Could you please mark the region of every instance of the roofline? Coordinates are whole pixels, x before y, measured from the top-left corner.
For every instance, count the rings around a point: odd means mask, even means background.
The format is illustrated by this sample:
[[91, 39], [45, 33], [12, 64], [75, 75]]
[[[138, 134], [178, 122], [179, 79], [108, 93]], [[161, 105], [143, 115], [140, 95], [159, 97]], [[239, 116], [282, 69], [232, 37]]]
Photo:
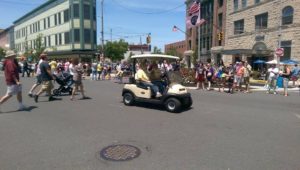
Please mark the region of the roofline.
[[17, 23], [28, 17], [41, 9], [51, 4], [52, 3], [56, 2], [58, 0], [49, 0], [47, 1], [43, 4], [42, 4], [31, 11], [15, 21], [12, 23], [16, 25]]
[[156, 54], [144, 54], [140, 55], [136, 55], [131, 57], [132, 59], [147, 58], [159, 58], [174, 59], [180, 59], [179, 57], [175, 56], [168, 55]]

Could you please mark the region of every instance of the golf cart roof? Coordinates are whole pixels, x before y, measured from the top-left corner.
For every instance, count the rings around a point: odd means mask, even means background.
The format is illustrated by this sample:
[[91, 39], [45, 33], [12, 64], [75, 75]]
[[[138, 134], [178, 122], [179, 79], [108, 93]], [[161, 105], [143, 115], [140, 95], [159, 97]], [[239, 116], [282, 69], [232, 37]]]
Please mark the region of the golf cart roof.
[[168, 55], [156, 54], [143, 54], [141, 55], [136, 55], [131, 57], [132, 59], [136, 59], [149, 58], [157, 58], [172, 59], [180, 59], [179, 57], [175, 56]]

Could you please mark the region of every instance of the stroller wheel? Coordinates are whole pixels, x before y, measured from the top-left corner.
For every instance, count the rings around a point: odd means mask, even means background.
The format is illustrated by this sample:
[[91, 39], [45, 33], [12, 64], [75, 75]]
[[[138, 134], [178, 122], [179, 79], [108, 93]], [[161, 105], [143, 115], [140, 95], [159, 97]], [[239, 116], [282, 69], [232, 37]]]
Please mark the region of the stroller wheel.
[[70, 88], [69, 93], [69, 95], [72, 95], [73, 89], [74, 88]]
[[61, 94], [61, 91], [57, 90], [59, 89], [54, 89], [53, 91], [53, 95], [58, 96], [62, 95]]

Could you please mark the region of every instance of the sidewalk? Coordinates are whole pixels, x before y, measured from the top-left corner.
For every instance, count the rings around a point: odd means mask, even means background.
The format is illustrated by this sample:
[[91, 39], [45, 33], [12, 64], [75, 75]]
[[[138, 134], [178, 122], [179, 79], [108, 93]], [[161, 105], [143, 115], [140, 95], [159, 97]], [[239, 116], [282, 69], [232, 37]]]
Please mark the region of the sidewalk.
[[[254, 86], [250, 86], [250, 91], [255, 92], [263, 92], [268, 90], [263, 86], [258, 86], [252, 85]], [[296, 87], [297, 88], [289, 88], [288, 91], [291, 92], [300, 92], [300, 88]], [[282, 92], [285, 90], [282, 88], [277, 88], [276, 92], [277, 91], [278, 92]], [[187, 87], [187, 89], [194, 90], [196, 90], [196, 87]], [[220, 89], [216, 88], [211, 88], [215, 91], [217, 91]], [[225, 88], [225, 91], [229, 89], [227, 88]]]

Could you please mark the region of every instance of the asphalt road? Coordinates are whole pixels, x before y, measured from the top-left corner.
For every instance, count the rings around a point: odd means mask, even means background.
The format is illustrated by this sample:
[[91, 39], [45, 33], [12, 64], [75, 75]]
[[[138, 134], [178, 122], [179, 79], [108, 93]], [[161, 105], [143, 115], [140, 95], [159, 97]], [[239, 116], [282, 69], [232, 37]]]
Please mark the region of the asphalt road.
[[[84, 82], [89, 96], [93, 98], [92, 100], [83, 100], [70, 101], [68, 96], [63, 97], [63, 101], [47, 102], [47, 98], [41, 97], [39, 103], [34, 103], [32, 99], [24, 95], [24, 103], [31, 107], [31, 111], [15, 112], [17, 103], [15, 98], [2, 105], [1, 109], [4, 113], [0, 113], [0, 170], [300, 170], [300, 97], [298, 93], [293, 93], [289, 98], [281, 95], [269, 95], [260, 92], [249, 94], [237, 94], [233, 95], [215, 92], [191, 91], [194, 102], [193, 108], [179, 114], [168, 113], [158, 106], [136, 106], [128, 107], [123, 105], [121, 94], [122, 86], [109, 81], [103, 82], [92, 82], [88, 80]], [[112, 144], [129, 144], [140, 148], [142, 152], [139, 158], [126, 162], [112, 162], [101, 159], [98, 153], [101, 149]], [[34, 79], [23, 80], [24, 92], [28, 91]], [[6, 90], [2, 77], [0, 77], [0, 95], [4, 94]]]

